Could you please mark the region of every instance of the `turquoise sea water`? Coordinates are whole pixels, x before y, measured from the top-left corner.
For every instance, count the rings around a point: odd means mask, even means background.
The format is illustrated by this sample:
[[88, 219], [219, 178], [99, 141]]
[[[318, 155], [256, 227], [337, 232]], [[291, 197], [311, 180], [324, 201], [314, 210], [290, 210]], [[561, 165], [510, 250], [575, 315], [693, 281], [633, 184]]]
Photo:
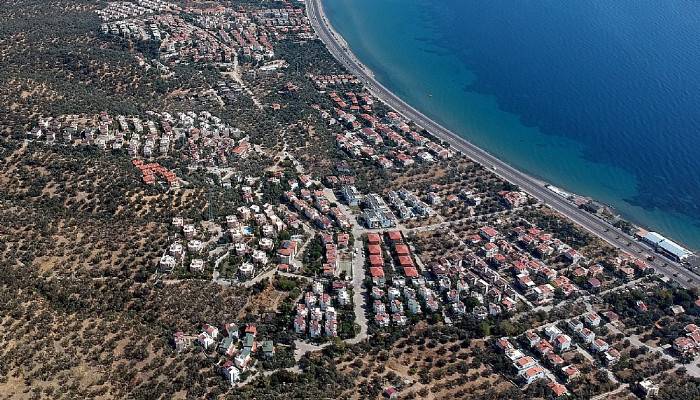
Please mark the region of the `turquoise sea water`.
[[600, 0], [557, 1], [553, 0], [322, 0], [329, 19], [357, 55], [388, 88], [437, 121], [514, 166], [562, 188], [606, 202], [634, 222], [663, 233], [695, 249], [700, 249], [700, 3], [694, 1]]

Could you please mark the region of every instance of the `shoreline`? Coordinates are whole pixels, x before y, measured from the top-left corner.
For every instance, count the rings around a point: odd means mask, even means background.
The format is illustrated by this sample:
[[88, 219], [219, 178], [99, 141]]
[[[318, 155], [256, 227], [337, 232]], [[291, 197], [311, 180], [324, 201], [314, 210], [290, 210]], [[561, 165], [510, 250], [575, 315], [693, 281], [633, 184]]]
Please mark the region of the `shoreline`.
[[[335, 30], [325, 14], [321, 0], [309, 0], [305, 2], [307, 14], [318, 37], [326, 46], [331, 55], [364, 83], [369, 92], [388, 106], [447, 143], [453, 148], [510, 183], [514, 184], [527, 193], [589, 232], [619, 249], [627, 249], [628, 254], [657, 254], [654, 249], [613, 227], [599, 218], [580, 209], [547, 188], [548, 183], [516, 169], [506, 162], [489, 153], [431, 119], [396, 95], [377, 80], [371, 70], [364, 65], [351, 50], [344, 38]], [[665, 258], [655, 257], [656, 261], [651, 264], [655, 269], [684, 286], [700, 286], [700, 276], [689, 270], [682, 264]], [[661, 258], [665, 263], [660, 263]]]

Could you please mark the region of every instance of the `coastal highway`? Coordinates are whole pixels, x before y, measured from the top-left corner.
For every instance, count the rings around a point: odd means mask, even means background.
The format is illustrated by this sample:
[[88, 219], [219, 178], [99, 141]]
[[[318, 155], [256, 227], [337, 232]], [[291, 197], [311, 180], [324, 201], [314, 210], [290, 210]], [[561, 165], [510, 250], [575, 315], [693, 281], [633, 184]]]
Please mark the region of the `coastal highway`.
[[[380, 100], [434, 135], [448, 142], [451, 146], [495, 173], [504, 179], [516, 185], [551, 208], [559, 212], [590, 232], [613, 245], [639, 257], [643, 257], [643, 254], [654, 254], [653, 249], [629, 236], [618, 231], [603, 221], [583, 210], [546, 188], [544, 183], [514, 168], [435, 122], [408, 104], [377, 81], [371, 72], [356, 58], [340, 35], [334, 30], [325, 16], [321, 0], [307, 0], [306, 5], [308, 16], [315, 31], [319, 38], [326, 46], [332, 55], [352, 73], [365, 83], [369, 91]], [[685, 287], [700, 287], [700, 276], [680, 264], [657, 255], [653, 264], [654, 269]]]

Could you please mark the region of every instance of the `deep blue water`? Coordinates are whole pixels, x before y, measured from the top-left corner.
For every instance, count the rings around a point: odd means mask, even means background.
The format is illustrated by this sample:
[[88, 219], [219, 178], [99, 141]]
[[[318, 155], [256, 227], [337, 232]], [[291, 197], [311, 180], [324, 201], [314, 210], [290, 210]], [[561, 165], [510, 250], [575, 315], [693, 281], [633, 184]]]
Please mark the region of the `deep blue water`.
[[459, 134], [515, 166], [563, 188], [604, 201], [636, 223], [652, 228], [694, 248], [700, 247], [700, 1], [601, 0], [438, 0], [323, 0], [329, 18], [361, 60], [377, 74], [378, 79], [412, 104]]

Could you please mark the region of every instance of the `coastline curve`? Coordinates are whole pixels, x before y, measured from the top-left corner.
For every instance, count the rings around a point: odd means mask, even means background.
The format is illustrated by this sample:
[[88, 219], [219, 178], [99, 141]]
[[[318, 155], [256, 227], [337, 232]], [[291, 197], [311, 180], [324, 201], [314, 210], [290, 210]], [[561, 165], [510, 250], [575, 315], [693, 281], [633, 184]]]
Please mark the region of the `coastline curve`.
[[[510, 182], [591, 233], [614, 246], [632, 253], [653, 252], [652, 248], [630, 236], [614, 229], [611, 225], [584, 211], [547, 189], [546, 183], [516, 169], [506, 162], [489, 153], [431, 119], [396, 95], [377, 80], [373, 72], [358, 59], [342, 36], [334, 29], [324, 12], [322, 0], [309, 0], [305, 1], [307, 14], [318, 37], [325, 45], [330, 53], [350, 72], [357, 76], [365, 85], [368, 91], [388, 106], [408, 118], [427, 131], [449, 144], [453, 149], [457, 150], [505, 180]], [[683, 286], [690, 287], [700, 287], [700, 276], [689, 270], [682, 264], [669, 260], [665, 260], [664, 264], [659, 261], [654, 263], [654, 268]]]

